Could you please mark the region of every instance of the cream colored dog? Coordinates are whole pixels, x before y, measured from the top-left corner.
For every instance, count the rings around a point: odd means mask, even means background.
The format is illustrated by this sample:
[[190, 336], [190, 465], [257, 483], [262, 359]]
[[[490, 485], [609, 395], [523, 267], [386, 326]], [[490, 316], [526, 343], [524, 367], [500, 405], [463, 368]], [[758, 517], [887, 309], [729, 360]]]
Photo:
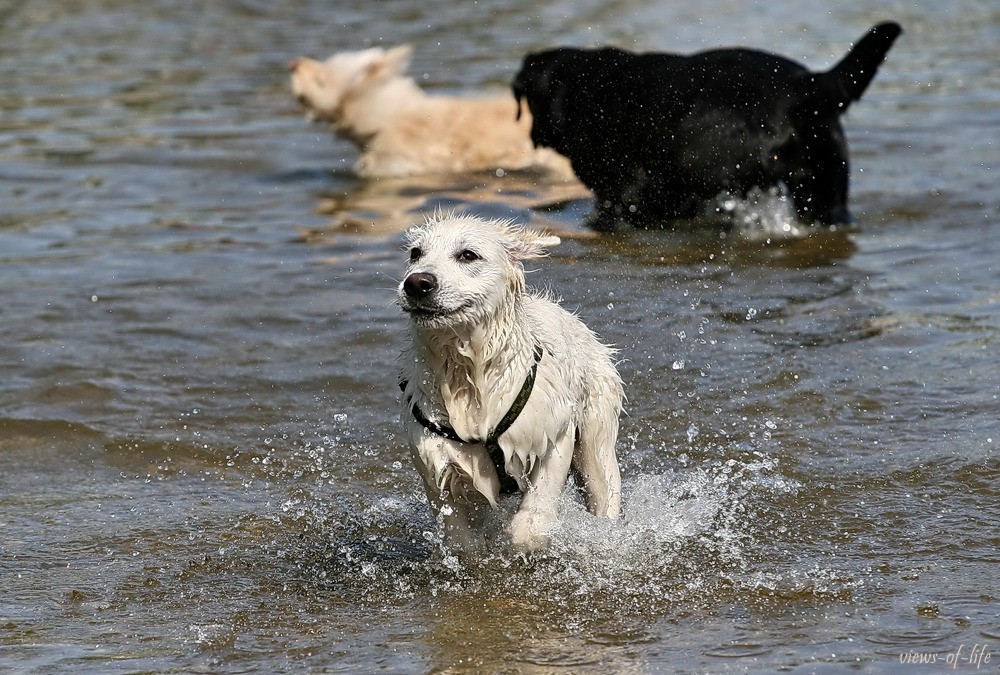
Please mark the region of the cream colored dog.
[[553, 172], [562, 181], [574, 177], [568, 160], [549, 149], [535, 149], [530, 138], [531, 120], [528, 114], [517, 120], [517, 107], [511, 94], [474, 97], [427, 96], [405, 73], [412, 53], [411, 47], [405, 45], [386, 50], [379, 48], [339, 53], [322, 62], [306, 58], [297, 59], [291, 63], [291, 89], [312, 119], [329, 121], [336, 133], [356, 144], [362, 152], [355, 169], [363, 177], [396, 177], [432, 173], [536, 169]]
[[500, 221], [485, 221], [472, 216], [438, 216], [408, 232], [409, 263], [398, 289], [398, 303], [412, 320], [411, 343], [405, 353], [401, 385], [406, 408], [405, 417], [414, 460], [433, 508], [443, 521], [447, 538], [465, 551], [474, 550], [485, 541], [477, 530], [489, 508], [497, 508], [501, 493], [521, 493], [520, 506], [505, 528], [514, 544], [522, 550], [535, 550], [548, 544], [548, 532], [557, 519], [558, 498], [572, 469], [580, 480], [589, 512], [616, 520], [620, 515], [621, 484], [615, 449], [623, 397], [623, 386], [612, 360], [614, 351], [601, 343], [581, 321], [549, 299], [526, 291], [522, 261], [546, 255], [546, 249], [559, 243], [559, 237], [541, 235]]

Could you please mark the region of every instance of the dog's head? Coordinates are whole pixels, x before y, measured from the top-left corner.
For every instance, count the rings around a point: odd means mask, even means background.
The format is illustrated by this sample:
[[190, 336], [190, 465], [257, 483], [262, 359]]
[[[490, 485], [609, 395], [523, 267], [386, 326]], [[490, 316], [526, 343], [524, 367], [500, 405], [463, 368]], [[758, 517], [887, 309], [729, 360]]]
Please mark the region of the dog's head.
[[558, 244], [559, 238], [527, 230], [508, 221], [485, 220], [469, 215], [435, 216], [423, 225], [412, 228], [406, 234], [406, 248], [409, 259], [403, 279], [398, 288], [398, 300], [402, 309], [409, 314], [418, 328], [437, 329], [479, 325], [498, 315], [505, 308], [514, 306], [526, 286], [522, 261], [547, 255], [547, 249]]
[[630, 57], [629, 53], [617, 48], [605, 48], [592, 50], [563, 47], [529, 54], [524, 59], [521, 68], [511, 84], [520, 117], [522, 101], [526, 101], [532, 116], [531, 138], [535, 146], [549, 147], [572, 159], [577, 150], [586, 142], [580, 139], [582, 121], [601, 114], [600, 109], [592, 105], [590, 100], [597, 91], [617, 80], [622, 62]]
[[563, 144], [566, 120], [564, 110], [567, 88], [566, 84], [559, 75], [559, 66], [568, 49], [557, 49], [542, 52], [530, 53], [524, 58], [521, 68], [513, 80], [512, 88], [517, 104], [517, 119], [521, 118], [522, 102], [526, 103], [532, 116], [531, 139], [536, 147], [550, 147], [558, 151]]
[[292, 93], [303, 106], [311, 118], [334, 122], [338, 121], [344, 101], [353, 96], [358, 96], [393, 78], [403, 76], [408, 66], [413, 50], [408, 44], [386, 50], [380, 48], [338, 53], [322, 62], [307, 58], [297, 58], [290, 64]]

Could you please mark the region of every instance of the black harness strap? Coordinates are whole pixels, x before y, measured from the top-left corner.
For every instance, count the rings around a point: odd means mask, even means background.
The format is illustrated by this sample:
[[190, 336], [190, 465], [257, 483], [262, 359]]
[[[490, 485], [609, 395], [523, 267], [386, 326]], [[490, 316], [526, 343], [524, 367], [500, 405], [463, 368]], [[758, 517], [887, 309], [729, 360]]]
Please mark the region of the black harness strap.
[[[544, 353], [542, 346], [536, 346], [534, 353], [534, 362], [520, 390], [511, 407], [491, 434], [485, 439], [464, 439], [450, 426], [436, 423], [429, 420], [415, 403], [410, 409], [417, 422], [432, 432], [456, 442], [467, 444], [482, 444], [487, 450], [500, 482], [500, 494], [512, 494], [518, 491], [517, 481], [506, 472], [504, 455], [497, 439], [510, 428], [522, 412], [532, 392], [537, 372], [538, 365]], [[400, 388], [405, 390], [407, 382], [400, 382]]]

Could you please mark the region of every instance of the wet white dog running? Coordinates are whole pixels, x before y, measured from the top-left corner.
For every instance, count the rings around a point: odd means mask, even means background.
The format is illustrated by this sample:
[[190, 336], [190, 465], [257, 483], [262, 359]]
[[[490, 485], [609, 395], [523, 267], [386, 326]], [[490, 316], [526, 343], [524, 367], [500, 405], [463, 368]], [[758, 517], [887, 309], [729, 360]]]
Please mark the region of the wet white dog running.
[[338, 53], [323, 62], [303, 57], [290, 64], [292, 93], [305, 108], [312, 119], [329, 121], [337, 134], [353, 142], [362, 151], [355, 168], [362, 177], [402, 177], [422, 174], [531, 169], [546, 171], [559, 180], [572, 180], [574, 175], [568, 161], [551, 149], [535, 148], [530, 138], [531, 122], [530, 115], [517, 116], [517, 106], [512, 95], [507, 91], [477, 96], [429, 96], [405, 73], [412, 54], [411, 46], [403, 45], [388, 49], [376, 48]]
[[624, 394], [621, 380], [612, 360], [615, 351], [602, 343], [580, 320], [546, 297], [527, 291], [522, 261], [547, 255], [547, 249], [559, 243], [559, 237], [541, 235], [504, 221], [488, 221], [469, 215], [437, 216], [407, 232], [409, 262], [397, 292], [399, 305], [412, 319], [411, 342], [403, 357], [402, 385], [407, 432], [416, 466], [421, 475], [432, 507], [444, 522], [446, 539], [468, 553], [484, 544], [480, 526], [490, 508], [496, 509], [502, 493], [520, 493], [522, 502], [505, 529], [516, 547], [529, 551], [544, 547], [558, 514], [558, 499], [572, 470], [582, 487], [589, 512], [617, 520], [621, 506], [621, 482], [615, 447]]

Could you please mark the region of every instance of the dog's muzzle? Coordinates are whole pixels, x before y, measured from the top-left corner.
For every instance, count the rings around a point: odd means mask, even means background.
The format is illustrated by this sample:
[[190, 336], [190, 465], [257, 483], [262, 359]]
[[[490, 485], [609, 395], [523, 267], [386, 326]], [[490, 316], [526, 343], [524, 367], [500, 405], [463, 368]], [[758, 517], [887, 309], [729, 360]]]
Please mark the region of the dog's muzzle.
[[422, 300], [434, 292], [438, 287], [438, 279], [434, 274], [427, 272], [415, 272], [406, 277], [403, 283], [403, 290], [408, 297], [414, 300]]

